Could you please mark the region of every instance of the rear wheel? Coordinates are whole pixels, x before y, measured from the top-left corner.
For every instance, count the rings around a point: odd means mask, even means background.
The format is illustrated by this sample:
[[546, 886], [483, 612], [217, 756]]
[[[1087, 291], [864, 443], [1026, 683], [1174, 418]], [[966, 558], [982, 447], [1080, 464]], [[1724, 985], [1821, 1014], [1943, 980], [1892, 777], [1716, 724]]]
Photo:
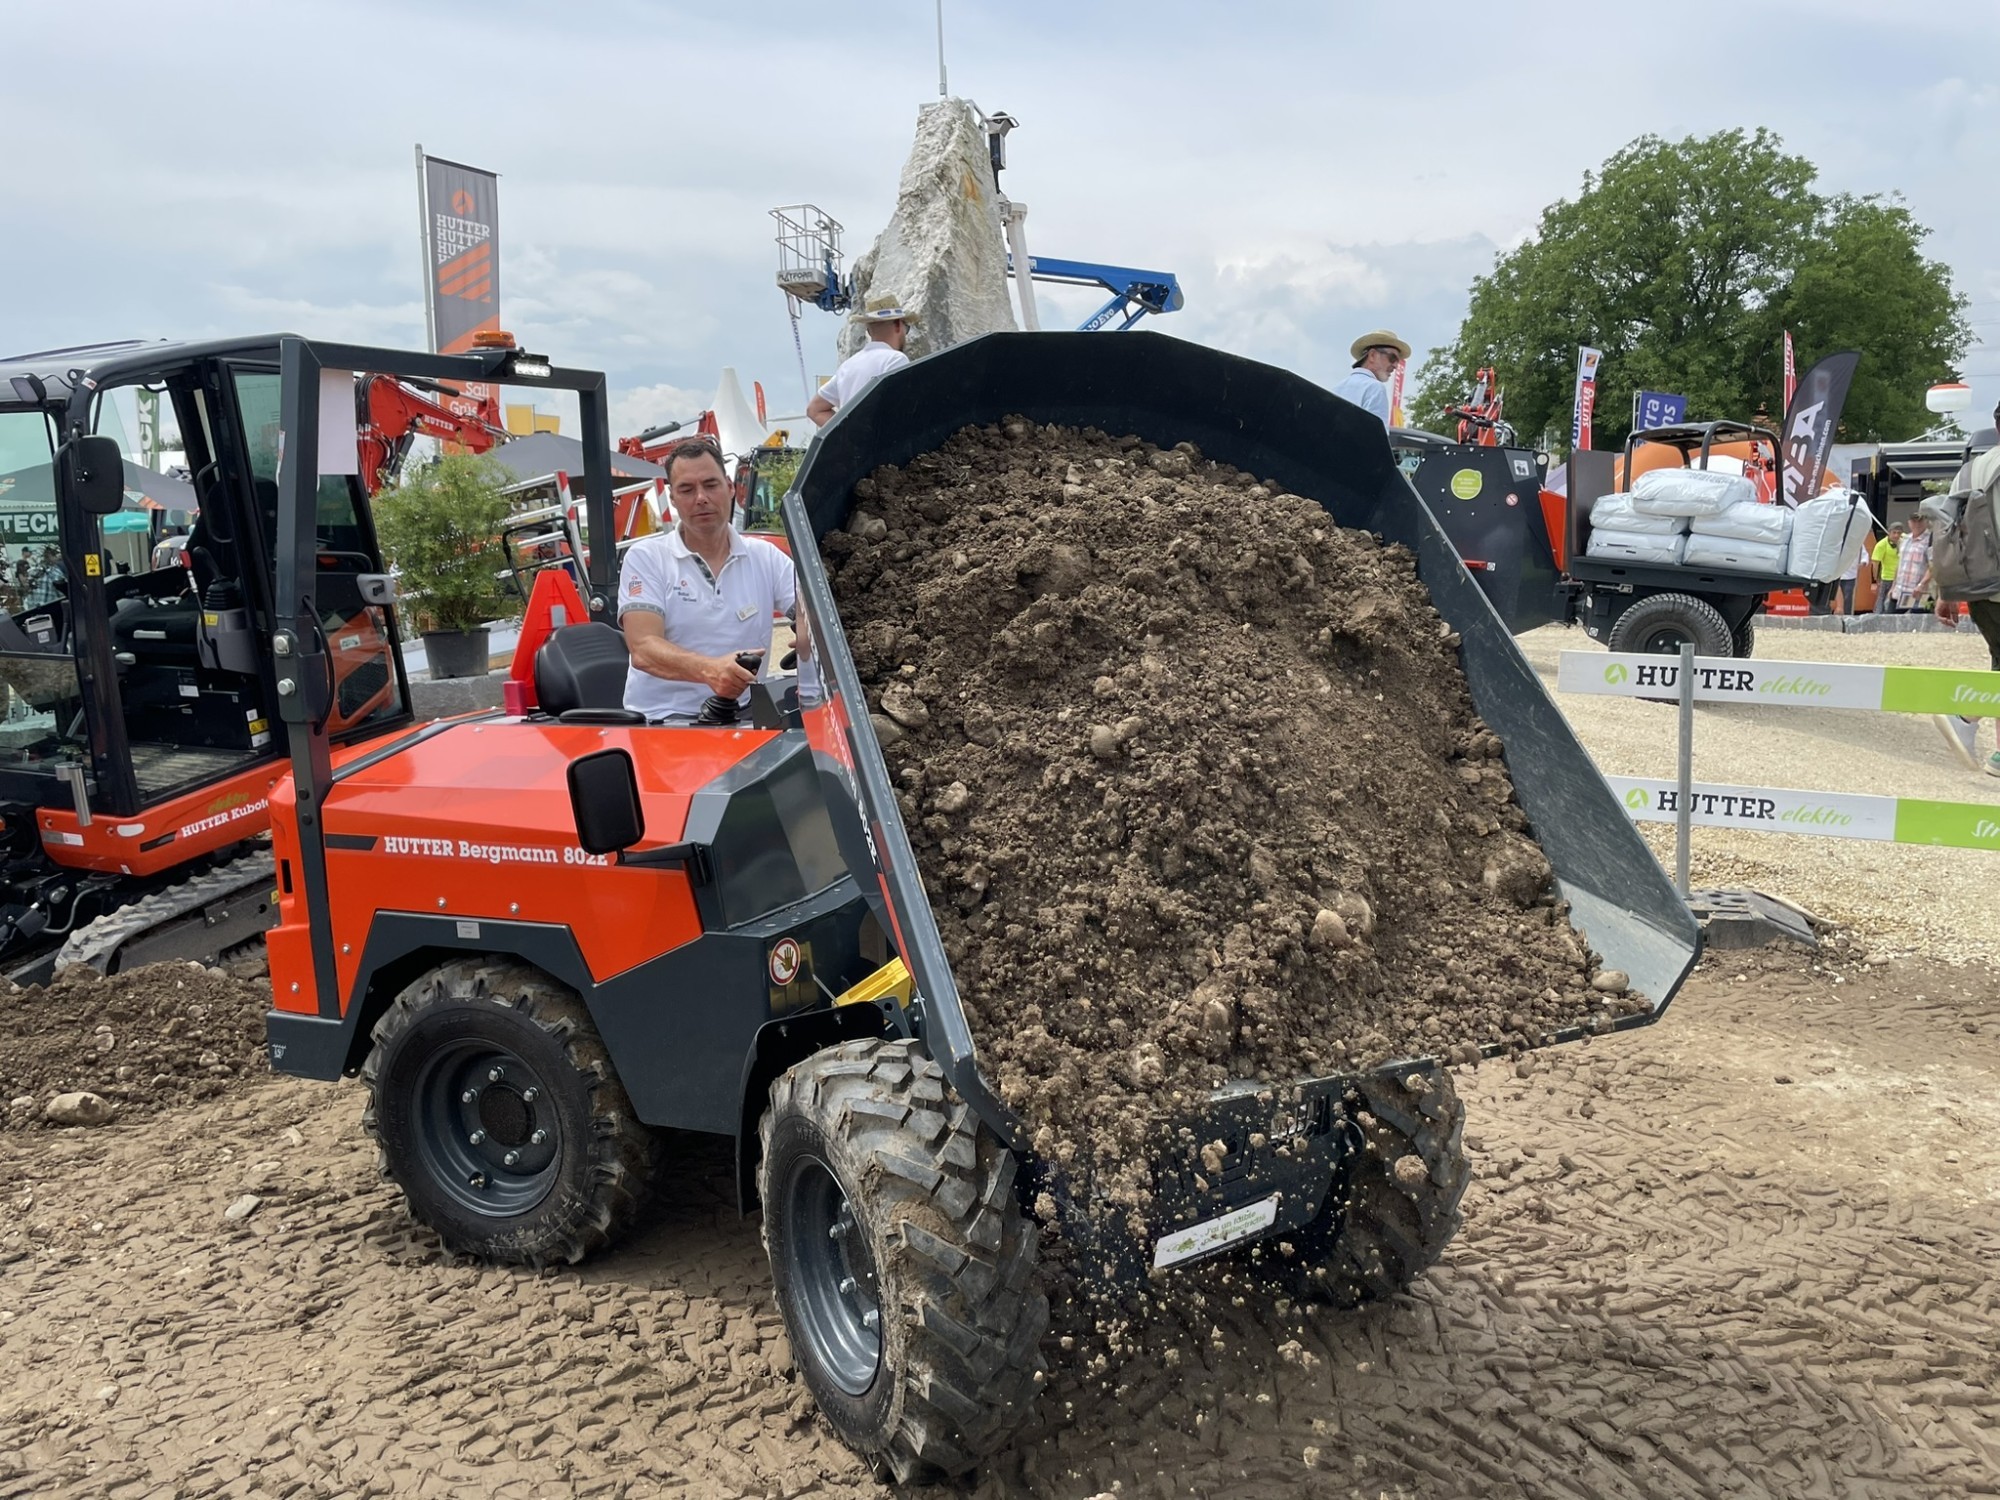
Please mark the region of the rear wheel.
[[362, 1077], [370, 1092], [363, 1125], [380, 1145], [382, 1174], [402, 1187], [413, 1216], [436, 1231], [448, 1249], [493, 1260], [534, 1265], [575, 1261], [618, 1237], [643, 1202], [655, 1162], [653, 1133], [638, 1120], [579, 996], [526, 965], [468, 958], [443, 965], [404, 990], [378, 1024]]
[[1746, 659], [1754, 655], [1755, 635], [1755, 615], [1753, 610], [1732, 632], [1733, 654], [1740, 659]]
[[1678, 655], [1683, 645], [1693, 645], [1697, 656], [1729, 657], [1734, 648], [1733, 634], [1725, 618], [1711, 605], [1696, 596], [1678, 593], [1660, 593], [1641, 598], [1621, 613], [1611, 628], [1606, 642], [1612, 652]]
[[1047, 1301], [1035, 1286], [1036, 1231], [1015, 1198], [1016, 1159], [949, 1092], [939, 1067], [913, 1042], [868, 1039], [821, 1051], [776, 1080], [761, 1128], [763, 1232], [779, 1305], [802, 1377], [821, 1409], [850, 1446], [902, 1482], [965, 1472], [1002, 1446], [1029, 1415], [1043, 1376], [1038, 1345], [1048, 1319]]
[[1354, 1118], [1365, 1142], [1352, 1161], [1344, 1192], [1328, 1203], [1319, 1218], [1291, 1237], [1294, 1256], [1279, 1263], [1297, 1296], [1346, 1308], [1403, 1292], [1438, 1259], [1461, 1225], [1460, 1204], [1471, 1174], [1463, 1146], [1463, 1107], [1446, 1072], [1413, 1070], [1398, 1080], [1374, 1076], [1355, 1080]]

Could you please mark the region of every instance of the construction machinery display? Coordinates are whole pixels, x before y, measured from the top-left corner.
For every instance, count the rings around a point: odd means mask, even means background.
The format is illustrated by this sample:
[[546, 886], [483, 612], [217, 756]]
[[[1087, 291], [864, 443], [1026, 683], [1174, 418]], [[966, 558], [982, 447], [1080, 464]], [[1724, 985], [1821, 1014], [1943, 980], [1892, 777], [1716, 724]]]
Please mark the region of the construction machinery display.
[[[1335, 520], [1407, 546], [1451, 629], [1479, 712], [1505, 742], [1517, 792], [1580, 928], [1646, 999], [1617, 1025], [1656, 1017], [1695, 959], [1693, 922], [1366, 417], [1293, 375], [1175, 340], [1023, 334], [987, 336], [887, 378], [820, 435], [782, 501], [817, 648], [818, 678], [760, 688], [744, 725], [646, 725], [622, 707], [625, 647], [612, 626], [615, 549], [589, 549], [581, 591], [560, 570], [541, 573], [507, 688], [508, 710], [417, 725], [410, 714], [394, 600], [354, 461], [358, 431], [322, 429], [321, 386], [362, 373], [404, 380], [509, 382], [515, 356], [407, 354], [275, 337], [64, 356], [69, 376], [10, 369], [8, 419], [43, 423], [54, 473], [60, 546], [77, 584], [60, 609], [15, 616], [0, 670], [41, 718], [5, 755], [11, 930], [86, 921], [74, 884], [96, 879], [106, 901], [171, 868], [227, 873], [268, 798], [273, 858], [236, 889], [275, 897], [270, 1058], [283, 1073], [365, 1080], [367, 1122], [414, 1211], [452, 1248], [509, 1262], [571, 1260], [617, 1237], [655, 1179], [660, 1125], [732, 1139], [744, 1207], [760, 1204], [780, 1304], [805, 1383], [843, 1437], [899, 1476], [963, 1471], [1006, 1441], [1032, 1408], [1045, 1310], [1033, 1282], [1037, 1202], [1114, 1279], [1283, 1237], [1305, 1256], [1374, 1266], [1365, 1290], [1393, 1291], [1442, 1252], [1465, 1181], [1458, 1108], [1434, 1060], [1410, 1058], [1379, 1074], [1295, 1080], [1303, 1112], [1281, 1132], [1256, 1088], [1225, 1089], [1193, 1110], [1190, 1126], [1227, 1147], [1230, 1169], [1205, 1180], [1161, 1162], [1156, 1235], [1089, 1213], [1065, 1167], [1037, 1155], [987, 1080], [913, 858], [818, 553], [818, 539], [846, 520], [857, 479], [1007, 412], [1183, 441], [1319, 501]], [[98, 393], [136, 381], [166, 386], [202, 448], [195, 578], [111, 580], [92, 567], [115, 452], [91, 430]], [[590, 534], [614, 534], [603, 378], [537, 362], [534, 383], [580, 400]], [[1427, 1168], [1419, 1184], [1376, 1171], [1359, 1116]]]

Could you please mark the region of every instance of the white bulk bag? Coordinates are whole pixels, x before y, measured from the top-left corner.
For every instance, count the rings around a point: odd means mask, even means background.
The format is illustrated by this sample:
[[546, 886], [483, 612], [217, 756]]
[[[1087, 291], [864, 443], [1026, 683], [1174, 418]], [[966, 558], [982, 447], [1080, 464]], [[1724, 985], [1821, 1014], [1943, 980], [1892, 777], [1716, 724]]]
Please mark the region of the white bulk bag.
[[1630, 488], [1635, 508], [1642, 514], [1695, 517], [1721, 514], [1733, 504], [1756, 501], [1755, 485], [1740, 474], [1727, 474], [1715, 469], [1663, 468], [1642, 473]]
[[1586, 555], [1607, 560], [1669, 565], [1680, 563], [1686, 538], [1680, 534], [1665, 535], [1596, 528], [1591, 532], [1586, 549]]
[[1651, 515], [1636, 511], [1630, 493], [1613, 493], [1600, 498], [1591, 506], [1590, 517], [1592, 527], [1624, 532], [1667, 536], [1679, 534], [1687, 528], [1686, 517]]
[[1752, 502], [1735, 504], [1718, 515], [1694, 518], [1690, 528], [1697, 535], [1726, 538], [1783, 546], [1789, 542], [1794, 516], [1787, 506]]
[[1862, 547], [1874, 518], [1859, 494], [1835, 489], [1798, 505], [1794, 512], [1787, 571], [1795, 576], [1816, 581], [1829, 581], [1840, 578]]
[[1786, 570], [1788, 546], [1781, 542], [1765, 542], [1698, 534], [1689, 536], [1683, 554], [1683, 564], [1692, 567], [1711, 567], [1769, 574], [1783, 574]]

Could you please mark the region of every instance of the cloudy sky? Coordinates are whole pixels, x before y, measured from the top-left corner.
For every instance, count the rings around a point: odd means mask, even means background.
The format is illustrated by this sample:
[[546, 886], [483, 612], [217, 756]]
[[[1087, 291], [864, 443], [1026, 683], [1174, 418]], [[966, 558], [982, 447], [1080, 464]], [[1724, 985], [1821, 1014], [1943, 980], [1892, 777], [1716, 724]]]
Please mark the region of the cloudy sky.
[[[864, 4], [408, 3], [100, 3], [88, 9], [0, 0], [12, 145], [0, 160], [0, 353], [128, 336], [213, 336], [275, 329], [416, 347], [424, 338], [413, 147], [500, 171], [502, 319], [530, 347], [611, 374], [615, 431], [697, 412], [725, 364], [764, 384], [777, 410], [799, 408], [799, 364], [775, 270], [770, 207], [811, 200], [848, 225], [852, 251], [863, 250], [887, 217], [918, 106], [938, 92], [933, 0], [864, 0]], [[1549, 0], [1421, 7], [1172, 0], [944, 0], [951, 91], [1019, 118], [1004, 187], [1028, 205], [1036, 253], [1164, 269], [1180, 276], [1188, 304], [1159, 327], [1333, 381], [1356, 332], [1387, 323], [1423, 351], [1454, 333], [1470, 281], [1609, 154], [1634, 138], [1766, 125], [1821, 167], [1823, 189], [1904, 194], [1954, 274], [1983, 342], [1967, 359], [1981, 411], [2000, 391], [2000, 4], [1971, 0], [1893, 7], [1875, 0], [1590, 7]], [[808, 370], [831, 370], [835, 320], [808, 309], [801, 329]], [[1043, 308], [1078, 319], [1096, 303], [1084, 293], [1043, 294]]]

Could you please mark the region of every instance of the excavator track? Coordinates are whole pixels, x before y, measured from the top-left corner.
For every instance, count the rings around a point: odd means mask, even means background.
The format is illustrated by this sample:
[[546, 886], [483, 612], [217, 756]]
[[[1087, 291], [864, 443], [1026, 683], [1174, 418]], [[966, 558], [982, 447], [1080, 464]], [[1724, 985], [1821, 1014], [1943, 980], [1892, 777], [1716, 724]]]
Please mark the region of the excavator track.
[[177, 960], [215, 964], [224, 952], [261, 936], [275, 921], [274, 860], [269, 850], [256, 850], [124, 905], [71, 933], [54, 959], [55, 975], [82, 965], [107, 975], [148, 963]]

